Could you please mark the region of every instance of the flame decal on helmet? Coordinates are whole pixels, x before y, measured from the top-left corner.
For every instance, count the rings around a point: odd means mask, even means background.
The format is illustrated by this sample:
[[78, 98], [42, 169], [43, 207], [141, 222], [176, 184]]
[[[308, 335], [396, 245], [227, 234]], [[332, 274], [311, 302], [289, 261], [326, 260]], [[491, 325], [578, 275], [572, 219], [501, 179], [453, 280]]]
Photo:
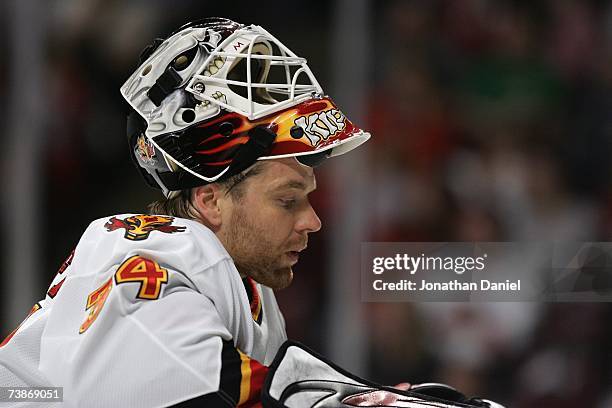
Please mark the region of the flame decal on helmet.
[[[272, 130], [277, 136], [271, 150], [260, 159], [274, 158], [276, 156], [317, 153], [340, 144], [346, 139], [362, 131], [354, 126], [334, 104], [330, 99], [326, 98], [308, 100], [295, 106], [265, 117], [251, 121], [247, 118], [237, 113], [231, 112], [222, 114], [210, 121], [199, 124], [187, 130], [190, 142], [194, 146], [193, 155], [199, 165], [198, 173], [206, 177], [212, 177], [219, 171], [219, 167], [228, 165], [238, 149], [249, 140], [248, 132], [255, 127], [264, 126]], [[302, 129], [296, 133], [295, 128]]]
[[207, 155], [213, 154], [230, 148], [236, 145], [242, 145], [248, 141], [248, 137], [242, 136], [233, 139], [217, 147], [206, 150], [200, 150], [196, 151], [198, 154]]

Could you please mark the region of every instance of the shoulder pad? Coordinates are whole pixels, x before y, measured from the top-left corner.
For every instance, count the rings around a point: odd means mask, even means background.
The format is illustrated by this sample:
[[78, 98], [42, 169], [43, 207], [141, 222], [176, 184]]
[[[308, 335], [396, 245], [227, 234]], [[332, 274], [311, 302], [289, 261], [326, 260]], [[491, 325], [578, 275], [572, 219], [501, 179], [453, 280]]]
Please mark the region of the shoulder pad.
[[138, 254], [149, 257], [157, 262], [173, 269], [185, 272], [191, 271], [195, 272], [200, 271], [225, 259], [232, 259], [214, 233], [200, 222], [169, 216], [137, 214], [122, 214], [102, 218], [92, 222], [84, 234], [75, 253], [82, 256], [82, 252], [88, 252], [91, 257], [101, 257], [105, 262], [119, 263], [130, 256]]

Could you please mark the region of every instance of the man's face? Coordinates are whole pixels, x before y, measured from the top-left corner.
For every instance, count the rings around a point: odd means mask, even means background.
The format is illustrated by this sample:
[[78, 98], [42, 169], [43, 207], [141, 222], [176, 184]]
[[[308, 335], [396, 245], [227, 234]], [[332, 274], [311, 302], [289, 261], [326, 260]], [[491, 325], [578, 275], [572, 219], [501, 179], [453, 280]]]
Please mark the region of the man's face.
[[309, 203], [308, 194], [316, 188], [316, 181], [312, 169], [300, 164], [293, 158], [266, 161], [262, 164], [261, 172], [244, 180], [242, 196], [238, 199], [228, 196], [221, 205], [222, 223], [217, 235], [233, 259], [239, 271], [243, 274], [250, 276], [256, 281], [274, 289], [283, 289], [291, 283], [293, 275], [292, 266], [297, 263], [300, 251], [306, 249], [309, 233], [318, 231], [322, 223]]

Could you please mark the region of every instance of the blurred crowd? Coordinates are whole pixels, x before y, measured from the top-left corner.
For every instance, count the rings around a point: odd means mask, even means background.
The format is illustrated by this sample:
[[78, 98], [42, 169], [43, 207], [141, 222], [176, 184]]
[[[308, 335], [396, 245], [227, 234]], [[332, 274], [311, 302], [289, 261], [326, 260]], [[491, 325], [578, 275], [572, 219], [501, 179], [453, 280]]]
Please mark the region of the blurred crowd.
[[[476, 0], [371, 1], [371, 48], [366, 116], [358, 123], [374, 135], [367, 149], [369, 212], [367, 241], [612, 241], [612, 2], [600, 0], [496, 1]], [[321, 0], [291, 4], [274, 0], [261, 6], [221, 4], [205, 1], [132, 1], [68, 0], [47, 2], [46, 95], [49, 113], [42, 142], [45, 150], [43, 220], [44, 275], [50, 280], [90, 220], [115, 213], [141, 211], [159, 195], [145, 187], [129, 160], [124, 132], [126, 108], [117, 90], [133, 69], [138, 53], [156, 36], [163, 36], [187, 20], [217, 14], [266, 27], [294, 51], [306, 56], [325, 89], [332, 71], [328, 64], [334, 20], [329, 3]], [[473, 395], [494, 395], [508, 406], [519, 408], [612, 407], [612, 305], [605, 303], [402, 303], [356, 304], [363, 314], [368, 340], [367, 377], [382, 383], [437, 381], [449, 383]], [[325, 229], [311, 239], [308, 253], [297, 267], [294, 286], [278, 294], [290, 336], [325, 352], [323, 332], [330, 294], [326, 282], [330, 235]], [[323, 223], [333, 229], [334, 221], [327, 218], [335, 204], [331, 183], [323, 167], [318, 173], [319, 190], [312, 197]], [[0, 63], [0, 94], [8, 93], [9, 65]], [[343, 271], [348, 279], [360, 279], [358, 270]], [[2, 42], [1, 54], [8, 55], [9, 44]]]
[[[381, 9], [376, 44], [376, 83], [373, 87], [368, 125], [375, 136], [370, 157], [374, 174], [371, 241], [609, 241], [612, 236], [612, 13], [611, 3], [564, 0], [535, 2], [479, 1], [396, 1]], [[390, 383], [407, 372], [415, 378], [448, 382], [474, 395], [496, 395], [511, 407], [612, 407], [612, 307], [608, 304], [540, 304], [536, 303], [454, 304], [421, 303], [408, 305], [374, 304], [366, 307], [373, 334], [370, 356], [372, 375]]]
[[[612, 3], [577, 1], [520, 2], [468, 0], [464, 1], [400, 1], [377, 4], [372, 57], [373, 78], [366, 126], [373, 134], [367, 165], [373, 173], [368, 241], [571, 241], [610, 241], [612, 232]], [[612, 308], [610, 304], [460, 303], [383, 304], [365, 304], [366, 330], [370, 333], [369, 374], [378, 381], [391, 384], [400, 380], [447, 382], [472, 395], [494, 395], [512, 407], [612, 407]]]

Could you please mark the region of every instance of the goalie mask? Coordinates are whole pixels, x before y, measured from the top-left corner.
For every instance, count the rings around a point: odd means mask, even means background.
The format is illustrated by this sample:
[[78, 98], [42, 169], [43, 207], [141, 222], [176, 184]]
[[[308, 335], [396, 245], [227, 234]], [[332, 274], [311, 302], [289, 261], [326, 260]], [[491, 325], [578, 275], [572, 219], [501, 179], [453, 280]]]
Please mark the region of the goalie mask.
[[315, 166], [325, 158], [342, 154], [365, 142], [371, 136], [352, 124], [325, 94], [304, 59], [296, 55], [264, 29], [256, 25], [244, 26], [227, 19], [211, 18], [186, 25], [165, 40], [158, 40], [144, 51], [138, 68], [121, 88], [121, 93], [134, 110], [128, 117], [128, 137], [132, 155], [149, 185], [161, 189], [167, 197], [173, 192], [224, 179], [243, 171], [259, 160], [289, 157], [295, 157], [304, 165]]

